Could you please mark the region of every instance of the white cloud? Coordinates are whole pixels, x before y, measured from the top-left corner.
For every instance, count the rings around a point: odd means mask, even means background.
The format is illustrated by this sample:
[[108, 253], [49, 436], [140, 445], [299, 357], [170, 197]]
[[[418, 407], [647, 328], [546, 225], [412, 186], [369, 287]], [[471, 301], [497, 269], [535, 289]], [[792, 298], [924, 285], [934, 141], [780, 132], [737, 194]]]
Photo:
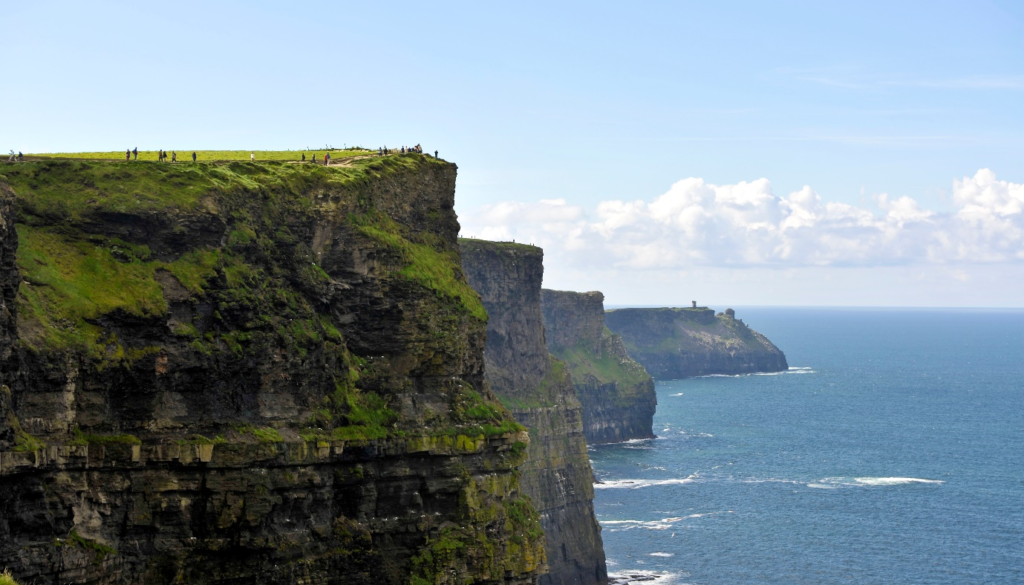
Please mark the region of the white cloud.
[[990, 170], [984, 169], [953, 183], [954, 213], [938, 213], [923, 209], [915, 199], [876, 194], [872, 208], [826, 201], [809, 186], [783, 197], [775, 195], [767, 178], [727, 185], [712, 185], [699, 178], [685, 178], [651, 201], [603, 201], [589, 212], [562, 199], [533, 202], [502, 202], [474, 210], [462, 217], [463, 234], [484, 238], [530, 242], [543, 246], [549, 259], [559, 259], [576, 267], [595, 266], [625, 269], [680, 269], [703, 266], [733, 267], [746, 266], [785, 268], [808, 266], [850, 266], [1014, 262], [1024, 261], [1024, 185], [998, 180]]

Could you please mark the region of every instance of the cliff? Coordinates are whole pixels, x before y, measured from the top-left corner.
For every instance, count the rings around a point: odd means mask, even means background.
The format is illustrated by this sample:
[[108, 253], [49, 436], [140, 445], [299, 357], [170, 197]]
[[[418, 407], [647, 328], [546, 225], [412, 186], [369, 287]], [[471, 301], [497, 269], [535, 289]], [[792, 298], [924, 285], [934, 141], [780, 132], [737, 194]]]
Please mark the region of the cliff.
[[172, 164], [51, 161], [0, 166], [0, 290], [0, 351], [0, 564], [24, 583], [513, 584], [533, 583], [546, 566], [539, 516], [518, 485], [528, 439], [483, 380], [486, 313], [461, 272], [454, 210], [455, 166], [415, 154], [358, 160], [333, 168], [283, 163]]
[[742, 320], [736, 319], [731, 309], [717, 315], [709, 308], [657, 308], [653, 309], [620, 309], [606, 312], [605, 323], [611, 331], [621, 335], [628, 352], [657, 379], [674, 379], [713, 374], [735, 374], [785, 371], [788, 367], [785, 355], [763, 335], [749, 328]]
[[657, 403], [653, 380], [643, 367], [629, 356], [620, 336], [611, 333], [605, 326], [604, 296], [599, 292], [582, 293], [544, 289], [540, 298], [548, 350], [565, 363], [573, 379], [577, 395], [582, 405], [584, 431], [589, 444], [611, 443], [654, 437], [652, 426]]
[[547, 552], [551, 572], [540, 579], [542, 584], [558, 585], [606, 583], [607, 574], [600, 530], [593, 511], [593, 477], [583, 430], [582, 409], [569, 374], [563, 363], [552, 357], [547, 350], [540, 304], [543, 263], [542, 249], [532, 246], [461, 239], [463, 265], [469, 284], [478, 291], [489, 316], [485, 357], [487, 381], [518, 421], [529, 429], [530, 439], [527, 464], [522, 469], [523, 488], [539, 511], [547, 540]]

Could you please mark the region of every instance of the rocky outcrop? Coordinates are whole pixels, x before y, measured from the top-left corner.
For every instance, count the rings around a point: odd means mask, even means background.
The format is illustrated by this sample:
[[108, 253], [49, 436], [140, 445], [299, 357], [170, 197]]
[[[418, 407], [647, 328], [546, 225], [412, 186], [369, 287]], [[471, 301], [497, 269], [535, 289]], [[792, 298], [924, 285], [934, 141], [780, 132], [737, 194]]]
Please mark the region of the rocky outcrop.
[[566, 364], [573, 379], [577, 394], [583, 407], [584, 431], [589, 444], [611, 443], [654, 437], [652, 426], [657, 403], [653, 380], [643, 367], [629, 356], [620, 336], [611, 333], [605, 326], [604, 296], [599, 292], [586, 292], [558, 291], [544, 289], [541, 296], [541, 304], [549, 351]]
[[485, 357], [487, 378], [492, 388], [521, 424], [529, 428], [530, 440], [528, 463], [522, 468], [523, 488], [540, 512], [542, 525], [546, 534], [550, 573], [541, 578], [541, 584], [557, 585], [606, 583], [607, 575], [600, 529], [593, 512], [593, 478], [583, 429], [582, 410], [571, 379], [563, 363], [551, 356], [547, 350], [540, 303], [543, 262], [543, 250], [534, 246], [461, 239], [463, 267], [470, 285], [479, 292], [489, 316]]
[[656, 379], [675, 379], [714, 374], [735, 374], [785, 371], [788, 367], [785, 355], [763, 335], [751, 329], [741, 319], [736, 319], [731, 308], [717, 315], [710, 308], [686, 308], [620, 309], [606, 312], [605, 323], [611, 331], [622, 336], [627, 351]]
[[1, 348], [8, 352], [2, 363], [0, 462], [0, 561], [21, 583], [376, 584], [523, 584], [535, 582], [547, 562], [538, 514], [521, 491], [518, 468], [525, 459], [528, 437], [491, 393], [484, 379], [486, 312], [462, 276], [453, 203], [456, 167], [412, 154], [362, 160], [334, 168], [281, 163], [185, 165], [64, 162], [26, 163], [4, 167], [17, 206], [17, 242], [8, 210], [10, 191], [0, 184]]

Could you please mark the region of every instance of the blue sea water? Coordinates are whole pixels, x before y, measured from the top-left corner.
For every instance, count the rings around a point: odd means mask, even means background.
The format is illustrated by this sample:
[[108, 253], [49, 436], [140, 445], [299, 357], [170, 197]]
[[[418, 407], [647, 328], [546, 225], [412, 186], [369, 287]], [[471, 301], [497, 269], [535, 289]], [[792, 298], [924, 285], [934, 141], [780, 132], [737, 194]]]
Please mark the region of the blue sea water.
[[590, 449], [598, 483], [595, 504], [611, 573], [631, 581], [654, 577], [659, 583], [728, 584], [863, 583], [898, 584], [1024, 584], [1024, 310], [753, 309], [736, 314], [784, 349], [792, 369], [782, 374], [658, 381], [657, 439]]

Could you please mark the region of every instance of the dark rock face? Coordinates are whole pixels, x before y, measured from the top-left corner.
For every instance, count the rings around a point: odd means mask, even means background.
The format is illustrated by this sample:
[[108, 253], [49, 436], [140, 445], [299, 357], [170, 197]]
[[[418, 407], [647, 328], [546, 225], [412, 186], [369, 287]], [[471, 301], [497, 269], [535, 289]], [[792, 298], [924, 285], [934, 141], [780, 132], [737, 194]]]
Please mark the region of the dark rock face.
[[653, 380], [643, 367], [629, 356], [620, 336], [612, 333], [605, 327], [604, 296], [599, 292], [556, 291], [544, 289], [541, 295], [541, 303], [548, 348], [552, 354], [565, 362], [572, 376], [578, 396], [583, 407], [584, 430], [589, 444], [611, 443], [654, 437], [652, 426], [657, 403]]
[[462, 239], [461, 243], [463, 266], [468, 282], [479, 292], [489, 316], [485, 357], [487, 378], [492, 388], [512, 411], [519, 422], [530, 429], [529, 461], [522, 469], [523, 487], [539, 510], [547, 541], [547, 554], [550, 572], [539, 580], [543, 584], [558, 585], [607, 583], [607, 573], [599, 525], [593, 511], [593, 479], [583, 431], [582, 409], [565, 365], [548, 354], [540, 306], [543, 259], [542, 249], [531, 246]]
[[[9, 359], [17, 337], [16, 299], [20, 278], [16, 266], [15, 255], [17, 248], [17, 234], [14, 223], [13, 207], [14, 195], [6, 183], [0, 178], [0, 363], [6, 363]], [[6, 384], [7, 379], [0, 379], [0, 450], [12, 447], [16, 440], [20, 425], [15, 416], [10, 391]]]
[[714, 374], [735, 374], [785, 371], [788, 367], [785, 355], [763, 335], [751, 329], [740, 320], [727, 313], [716, 316], [713, 310], [706, 308], [659, 308], [655, 309], [620, 309], [606, 312], [605, 322], [610, 330], [622, 336], [627, 351], [657, 379], [675, 379]]
[[414, 154], [335, 168], [279, 164], [178, 166], [150, 164], [29, 163], [6, 169], [19, 212], [16, 234], [9, 214], [10, 191], [0, 183], [0, 348], [7, 352], [0, 372], [0, 564], [25, 583], [370, 584], [534, 584], [546, 561], [538, 514], [522, 493], [516, 469], [525, 461], [527, 434], [503, 411], [484, 381], [485, 312], [461, 273], [453, 202], [456, 167]]

